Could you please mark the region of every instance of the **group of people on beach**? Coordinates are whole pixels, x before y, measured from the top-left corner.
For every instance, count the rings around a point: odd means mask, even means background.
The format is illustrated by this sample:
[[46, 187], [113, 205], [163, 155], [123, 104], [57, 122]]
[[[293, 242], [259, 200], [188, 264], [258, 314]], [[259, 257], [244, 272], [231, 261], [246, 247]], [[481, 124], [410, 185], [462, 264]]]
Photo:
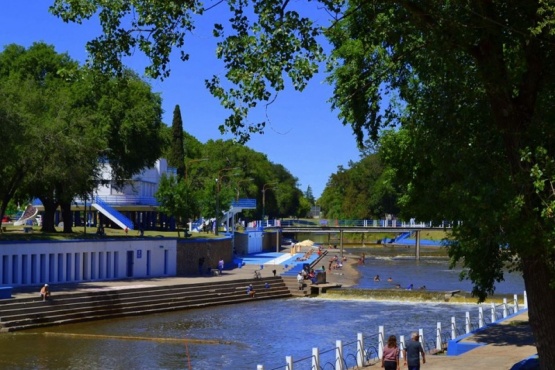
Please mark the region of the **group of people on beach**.
[[342, 269], [343, 265], [344, 264], [342, 263], [347, 261], [347, 257], [344, 257], [340, 259], [336, 254], [334, 257], [330, 259], [328, 267], [328, 270], [333, 270]]
[[[409, 370], [420, 370], [420, 356], [422, 356], [422, 364], [426, 363], [425, 354], [422, 345], [419, 341], [419, 335], [416, 331], [411, 334], [411, 340], [406, 343], [403, 349], [404, 365], [408, 367]], [[395, 335], [391, 335], [383, 349], [381, 367], [387, 370], [396, 370], [400, 369], [400, 350], [397, 344], [397, 340]]]

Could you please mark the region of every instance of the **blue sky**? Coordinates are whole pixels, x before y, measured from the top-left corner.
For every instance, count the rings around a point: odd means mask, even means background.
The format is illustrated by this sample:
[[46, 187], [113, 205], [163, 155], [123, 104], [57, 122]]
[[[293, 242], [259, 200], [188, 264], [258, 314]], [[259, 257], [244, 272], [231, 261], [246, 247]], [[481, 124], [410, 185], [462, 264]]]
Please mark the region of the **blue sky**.
[[[331, 97], [332, 88], [324, 82], [324, 73], [314, 78], [304, 92], [281, 92], [277, 100], [267, 110], [257, 114], [266, 114], [270, 122], [263, 135], [254, 135], [246, 145], [254, 150], [266, 154], [270, 161], [284, 165], [299, 181], [299, 187], [304, 192], [310, 185], [315, 197], [320, 196], [330, 176], [340, 165], [347, 167], [349, 161], [358, 161], [359, 155], [351, 128], [343, 126], [326, 101]], [[185, 130], [203, 142], [212, 139], [231, 139], [232, 135], [222, 135], [218, 128], [228, 114], [204, 87], [204, 80], [215, 74], [222, 76], [225, 72], [222, 63], [215, 58], [215, 44], [211, 32], [211, 22], [197, 23], [197, 30], [186, 38], [186, 50], [190, 55], [190, 60], [184, 63], [175, 55], [170, 63], [171, 75], [167, 80], [148, 80], [155, 92], [160, 93], [163, 99], [164, 123], [171, 124], [173, 111], [176, 104], [180, 105]], [[100, 33], [98, 23], [90, 22], [79, 25], [65, 23], [48, 12], [48, 8], [52, 1], [19, 0], [2, 2], [0, 47], [13, 43], [28, 47], [34, 42], [41, 41], [55, 46], [57, 52], [66, 52], [74, 59], [84, 63], [87, 57], [85, 43]], [[126, 61], [126, 65], [142, 75], [147, 60], [139, 52]], [[255, 113], [252, 121], [258, 121]]]

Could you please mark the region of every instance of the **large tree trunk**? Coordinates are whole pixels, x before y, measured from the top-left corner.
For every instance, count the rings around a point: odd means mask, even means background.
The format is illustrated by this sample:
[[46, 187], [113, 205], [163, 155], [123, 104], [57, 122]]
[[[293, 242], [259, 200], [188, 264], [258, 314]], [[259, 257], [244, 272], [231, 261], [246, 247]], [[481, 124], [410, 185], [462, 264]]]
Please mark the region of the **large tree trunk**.
[[71, 203], [69, 202], [60, 202], [62, 217], [64, 227], [63, 229], [63, 233], [72, 233], [73, 219], [71, 209]]
[[57, 202], [51, 199], [47, 198], [40, 198], [41, 201], [44, 207], [44, 215], [43, 215], [41, 231], [46, 232], [56, 232], [55, 226], [54, 219], [55, 212], [58, 206]]
[[551, 288], [549, 284], [551, 277], [549, 264], [549, 258], [543, 258], [540, 256], [523, 258], [523, 273], [528, 300], [529, 310], [529, 318], [536, 342], [540, 364], [540, 369], [545, 370], [553, 369], [553, 364], [555, 364], [555, 347], [552, 342], [553, 334], [555, 331], [555, 315], [553, 315], [555, 304], [555, 289]]

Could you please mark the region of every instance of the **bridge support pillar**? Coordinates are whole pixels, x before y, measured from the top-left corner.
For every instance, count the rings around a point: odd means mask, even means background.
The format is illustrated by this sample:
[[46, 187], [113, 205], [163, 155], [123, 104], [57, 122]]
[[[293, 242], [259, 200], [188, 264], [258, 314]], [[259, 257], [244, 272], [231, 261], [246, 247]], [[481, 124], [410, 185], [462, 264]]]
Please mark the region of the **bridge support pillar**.
[[416, 260], [419, 260], [420, 258], [420, 231], [415, 231], [415, 238], [416, 244], [415, 242], [416, 248], [416, 252], [415, 250], [416, 255], [415, 256]]
[[340, 246], [341, 254], [341, 258], [343, 258], [343, 231], [341, 228], [340, 233]]

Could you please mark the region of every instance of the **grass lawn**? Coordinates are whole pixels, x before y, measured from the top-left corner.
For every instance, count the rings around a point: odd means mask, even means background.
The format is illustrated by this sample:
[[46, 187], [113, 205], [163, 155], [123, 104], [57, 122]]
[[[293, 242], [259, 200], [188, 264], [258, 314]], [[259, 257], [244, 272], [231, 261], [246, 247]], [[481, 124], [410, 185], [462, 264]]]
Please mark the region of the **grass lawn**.
[[[79, 239], [94, 239], [139, 237], [140, 234], [138, 230], [131, 230], [126, 234], [124, 230], [107, 228], [104, 229], [105, 235], [101, 236], [96, 234], [98, 228], [94, 227], [72, 227], [73, 233], [68, 234], [62, 233], [63, 228], [56, 227], [57, 233], [50, 233], [42, 232], [39, 226], [33, 226], [32, 233], [25, 233], [22, 226], [14, 226], [10, 224], [2, 224], [2, 231], [0, 234], [0, 241], [9, 241], [14, 240], [18, 241], [35, 240], [56, 240]], [[177, 231], [144, 231], [144, 237], [178, 237]], [[216, 238], [221, 237], [223, 233], [218, 236], [210, 233], [195, 233], [188, 239], [195, 238]], [[184, 233], [180, 232], [179, 236], [183, 237]]]

